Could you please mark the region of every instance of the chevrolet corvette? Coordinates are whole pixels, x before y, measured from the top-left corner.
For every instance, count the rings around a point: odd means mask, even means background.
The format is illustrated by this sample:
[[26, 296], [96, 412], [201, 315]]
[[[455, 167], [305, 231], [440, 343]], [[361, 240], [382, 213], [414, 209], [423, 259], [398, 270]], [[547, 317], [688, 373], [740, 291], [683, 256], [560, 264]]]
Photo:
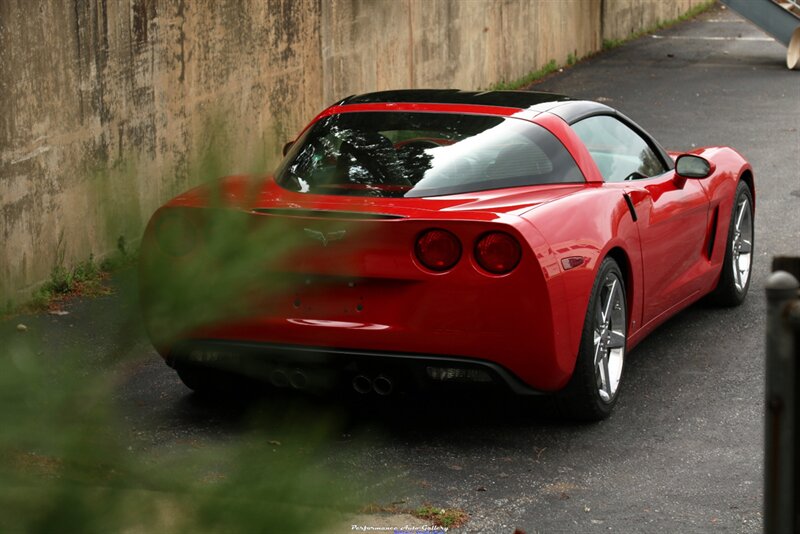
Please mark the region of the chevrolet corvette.
[[549, 93], [513, 91], [397, 90], [350, 96], [322, 111], [284, 150], [284, 157], [273, 175], [227, 177], [177, 196], [155, 212], [144, 234], [140, 270], [145, 323], [156, 348], [189, 388], [200, 392], [214, 390], [233, 377], [245, 376], [281, 388], [329, 390], [338, 386], [359, 395], [388, 395], [425, 387], [497, 388], [520, 395], [551, 395], [564, 417], [595, 421], [608, 416], [619, 398], [627, 353], [659, 325], [700, 298], [727, 307], [742, 303], [748, 291], [753, 254], [755, 189], [752, 167], [729, 147], [705, 147], [682, 153], [667, 151], [635, 122], [608, 105]]

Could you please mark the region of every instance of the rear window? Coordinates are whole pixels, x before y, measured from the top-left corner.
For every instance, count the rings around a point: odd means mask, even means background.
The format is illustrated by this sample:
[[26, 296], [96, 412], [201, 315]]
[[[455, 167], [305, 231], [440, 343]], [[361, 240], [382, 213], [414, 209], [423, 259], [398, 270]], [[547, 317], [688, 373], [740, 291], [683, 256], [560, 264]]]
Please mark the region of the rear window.
[[283, 188], [302, 193], [389, 197], [425, 197], [529, 185], [584, 182], [584, 178], [565, 147], [547, 130], [526, 120], [493, 116], [426, 113], [383, 112], [352, 112], [325, 117], [312, 126], [293, 146], [278, 171], [276, 179]]

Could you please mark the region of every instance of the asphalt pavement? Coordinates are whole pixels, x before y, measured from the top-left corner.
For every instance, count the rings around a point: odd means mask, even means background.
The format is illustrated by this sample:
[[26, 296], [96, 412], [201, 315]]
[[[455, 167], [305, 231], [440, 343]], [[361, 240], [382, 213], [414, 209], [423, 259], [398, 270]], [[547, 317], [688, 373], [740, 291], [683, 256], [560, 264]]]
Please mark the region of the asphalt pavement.
[[[521, 405], [505, 398], [418, 398], [367, 406], [326, 399], [281, 399], [274, 410], [284, 413], [289, 404], [305, 426], [334, 413], [338, 424], [323, 443], [325, 461], [344, 476], [359, 481], [363, 500], [390, 508], [413, 509], [423, 504], [464, 510], [470, 517], [461, 532], [598, 532], [761, 532], [765, 303], [764, 287], [773, 255], [800, 255], [800, 73], [784, 69], [785, 49], [734, 13], [717, 7], [696, 19], [607, 51], [550, 77], [532, 87], [605, 102], [631, 117], [673, 151], [708, 145], [730, 145], [752, 162], [756, 185], [756, 253], [750, 295], [741, 307], [724, 310], [695, 305], [663, 325], [629, 355], [622, 395], [612, 417], [598, 424], [578, 425], [551, 420], [541, 405]], [[122, 346], [129, 355], [115, 400], [132, 447], [145, 451], [177, 449], [191, 443], [234, 441], [243, 436], [248, 403], [209, 403], [200, 401], [185, 388], [144, 339], [137, 323], [119, 323], [114, 317], [135, 316], [135, 302], [125, 298], [132, 273], [121, 273], [116, 295], [73, 301], [66, 306], [69, 315], [22, 316], [0, 325], [7, 332], [21, 321], [57, 356], [69, 346], [81, 346], [87, 362], [105, 360]], [[374, 526], [392, 525], [395, 515], [360, 516]], [[303, 447], [276, 433], [286, 447]]]

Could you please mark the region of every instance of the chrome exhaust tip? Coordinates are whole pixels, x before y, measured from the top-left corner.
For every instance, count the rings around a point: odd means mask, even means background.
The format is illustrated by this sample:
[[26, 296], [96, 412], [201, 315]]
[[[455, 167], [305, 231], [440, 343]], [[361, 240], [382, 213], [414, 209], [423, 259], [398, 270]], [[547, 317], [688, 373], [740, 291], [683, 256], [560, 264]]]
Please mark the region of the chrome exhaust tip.
[[289, 382], [292, 388], [302, 390], [306, 388], [308, 381], [306, 374], [300, 369], [294, 369], [289, 378]]
[[373, 388], [373, 383], [371, 379], [364, 375], [358, 375], [353, 378], [352, 383], [353, 389], [357, 392], [361, 394], [365, 394], [370, 392]]
[[287, 387], [290, 383], [289, 377], [283, 369], [274, 369], [270, 375], [270, 381], [272, 385], [276, 387], [281, 388]]
[[391, 394], [393, 390], [393, 384], [392, 380], [388, 376], [380, 375], [375, 378], [372, 384], [374, 390], [378, 395], [385, 396]]

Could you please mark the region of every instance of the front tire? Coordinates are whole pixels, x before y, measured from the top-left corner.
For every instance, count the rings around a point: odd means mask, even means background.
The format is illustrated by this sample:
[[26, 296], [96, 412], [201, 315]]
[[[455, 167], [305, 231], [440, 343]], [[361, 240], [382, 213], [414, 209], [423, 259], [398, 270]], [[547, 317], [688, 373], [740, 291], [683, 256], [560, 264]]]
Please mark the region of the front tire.
[[586, 421], [598, 421], [608, 417], [617, 401], [621, 382], [627, 343], [627, 302], [623, 275], [614, 258], [606, 258], [601, 265], [593, 286], [585, 319], [579, 351], [573, 376], [564, 390], [558, 394], [559, 405], [564, 416], [572, 419]]
[[726, 245], [726, 250], [719, 281], [716, 287], [709, 296], [709, 300], [714, 304], [721, 306], [738, 306], [745, 300], [750, 284], [753, 255], [754, 235], [752, 194], [747, 184], [743, 181], [739, 181], [734, 199]]

